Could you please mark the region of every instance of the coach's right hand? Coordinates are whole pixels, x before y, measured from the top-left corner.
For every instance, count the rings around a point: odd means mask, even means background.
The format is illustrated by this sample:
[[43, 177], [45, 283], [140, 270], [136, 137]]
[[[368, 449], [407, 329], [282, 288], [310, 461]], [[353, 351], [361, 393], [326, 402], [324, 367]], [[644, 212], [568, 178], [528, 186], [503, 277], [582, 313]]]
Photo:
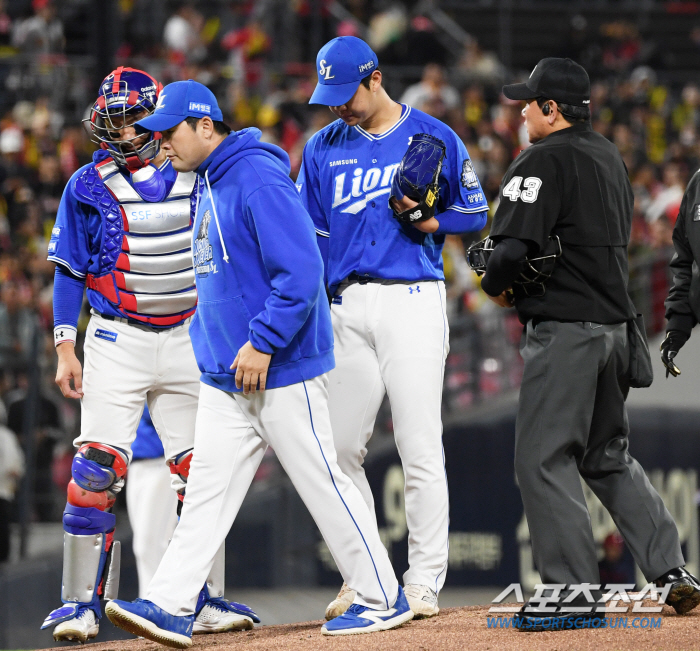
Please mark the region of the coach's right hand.
[[234, 361], [230, 367], [232, 370], [236, 369], [235, 379], [236, 387], [243, 390], [244, 395], [251, 393], [255, 393], [259, 383], [259, 390], [264, 392], [266, 385], [267, 373], [272, 355], [256, 350], [250, 342], [246, 342], [240, 349]]
[[[58, 364], [55, 382], [61, 390], [63, 396], [71, 398], [79, 399], [83, 397], [82, 382], [82, 368], [80, 363], [75, 354], [74, 344], [71, 342], [63, 342], [56, 347], [58, 358]], [[70, 382], [72, 378], [75, 389], [72, 389]]]

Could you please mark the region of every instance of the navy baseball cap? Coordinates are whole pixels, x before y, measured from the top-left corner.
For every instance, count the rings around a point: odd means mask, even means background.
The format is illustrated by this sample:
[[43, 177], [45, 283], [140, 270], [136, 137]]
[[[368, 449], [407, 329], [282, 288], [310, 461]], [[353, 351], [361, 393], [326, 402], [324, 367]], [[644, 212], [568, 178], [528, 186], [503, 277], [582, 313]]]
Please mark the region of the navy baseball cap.
[[207, 87], [200, 83], [192, 80], [174, 82], [164, 87], [161, 91], [154, 112], [150, 115], [136, 123], [139, 128], [151, 131], [164, 131], [172, 128], [189, 117], [201, 118], [209, 117], [214, 121], [223, 121], [223, 116], [215, 96]]
[[574, 106], [585, 107], [590, 104], [590, 83], [588, 75], [584, 68], [571, 59], [550, 57], [540, 60], [533, 70], [526, 82], [502, 86], [503, 94], [508, 98], [514, 100], [529, 100], [541, 97]]
[[309, 101], [310, 104], [319, 104], [329, 106], [340, 106], [349, 101], [357, 90], [362, 79], [378, 68], [378, 57], [363, 40], [353, 36], [342, 36], [332, 40], [322, 47], [317, 56], [316, 65], [317, 65], [318, 83]]

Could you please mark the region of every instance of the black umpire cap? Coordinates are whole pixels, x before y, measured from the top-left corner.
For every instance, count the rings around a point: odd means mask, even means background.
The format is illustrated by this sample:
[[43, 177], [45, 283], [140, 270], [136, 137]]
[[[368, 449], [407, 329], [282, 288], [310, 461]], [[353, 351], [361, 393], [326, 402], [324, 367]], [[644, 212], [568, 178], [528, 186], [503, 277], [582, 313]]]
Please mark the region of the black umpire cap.
[[538, 98], [549, 99], [576, 107], [588, 107], [590, 103], [590, 81], [587, 73], [583, 67], [568, 58], [557, 58], [551, 57], [540, 60], [533, 70], [527, 82], [502, 86], [503, 94], [508, 98], [514, 100], [530, 100]]

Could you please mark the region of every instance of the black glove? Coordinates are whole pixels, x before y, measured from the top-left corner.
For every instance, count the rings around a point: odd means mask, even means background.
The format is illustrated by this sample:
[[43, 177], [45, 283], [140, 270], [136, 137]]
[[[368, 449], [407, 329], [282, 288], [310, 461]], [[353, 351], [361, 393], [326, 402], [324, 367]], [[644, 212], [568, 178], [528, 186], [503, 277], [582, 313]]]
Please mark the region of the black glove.
[[[434, 217], [436, 210], [439, 191], [438, 179], [445, 155], [446, 149], [443, 141], [428, 134], [415, 134], [412, 139], [392, 182], [392, 194], [390, 202], [395, 218], [404, 225], [410, 226]], [[391, 199], [401, 199], [404, 195], [419, 203], [415, 207], [398, 213]]]
[[677, 330], [672, 330], [667, 332], [666, 336], [660, 347], [662, 362], [666, 368], [666, 378], [670, 374], [676, 377], [682, 373], [673, 361], [678, 352], [687, 341], [690, 335], [684, 332]]

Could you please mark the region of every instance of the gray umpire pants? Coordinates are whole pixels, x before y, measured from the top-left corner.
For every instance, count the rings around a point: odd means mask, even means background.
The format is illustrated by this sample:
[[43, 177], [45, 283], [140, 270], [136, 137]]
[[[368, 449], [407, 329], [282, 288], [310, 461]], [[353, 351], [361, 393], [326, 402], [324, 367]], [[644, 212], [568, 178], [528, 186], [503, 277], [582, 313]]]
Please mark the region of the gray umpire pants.
[[640, 465], [628, 452], [629, 427], [625, 405], [628, 389], [627, 371], [629, 362], [626, 324], [604, 325], [587, 322], [542, 321], [535, 327], [529, 321], [521, 345], [524, 368], [516, 427], [515, 468], [530, 532], [535, 563], [544, 583], [600, 583], [591, 524], [579, 476], [583, 478], [609, 512], [647, 580], [653, 581], [670, 569], [684, 565], [677, 528], [670, 514]]

